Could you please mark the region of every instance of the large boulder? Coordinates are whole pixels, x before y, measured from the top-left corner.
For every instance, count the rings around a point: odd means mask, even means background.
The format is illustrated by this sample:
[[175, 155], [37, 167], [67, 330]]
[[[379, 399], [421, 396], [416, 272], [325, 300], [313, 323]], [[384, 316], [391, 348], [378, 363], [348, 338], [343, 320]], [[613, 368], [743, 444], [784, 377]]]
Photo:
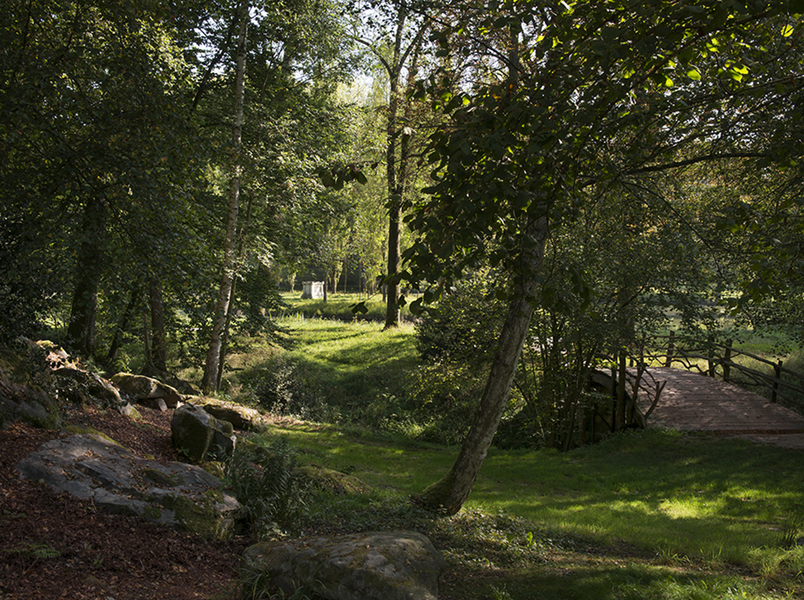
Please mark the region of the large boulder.
[[48, 366], [44, 359], [44, 352], [32, 342], [25, 339], [18, 349], [0, 348], [0, 428], [19, 419], [35, 427], [58, 429], [61, 425], [61, 418], [58, 405], [50, 392], [54, 389], [52, 376]]
[[424, 535], [413, 532], [380, 532], [260, 543], [250, 547], [244, 552], [241, 567], [244, 576], [250, 578], [261, 577], [271, 588], [280, 590], [287, 597], [302, 586], [328, 600], [436, 600], [438, 593], [438, 579], [447, 566], [445, 560]]
[[233, 434], [233, 425], [229, 422], [218, 419], [210, 415], [201, 407], [189, 404], [185, 404], [176, 410], [171, 421], [172, 445], [194, 462], [200, 462], [206, 459], [221, 460], [232, 456], [236, 443], [236, 438]]
[[235, 403], [222, 401], [212, 398], [201, 396], [186, 396], [183, 401], [191, 404], [202, 407], [206, 412], [220, 420], [229, 421], [235, 429], [249, 431], [258, 431], [263, 429], [265, 425], [265, 420], [262, 414], [258, 410], [246, 407]]
[[121, 414], [133, 420], [141, 421], [141, 416], [137, 409], [121, 396], [117, 388], [105, 379], [74, 364], [69, 364], [62, 366], [58, 366], [52, 371], [60, 395], [76, 403], [85, 404], [96, 404], [116, 410]]
[[0, 373], [0, 428], [15, 421], [20, 420], [34, 427], [50, 429], [60, 429], [62, 422], [58, 407], [51, 397], [39, 387], [24, 386], [15, 384], [4, 385], [2, 379], [2, 373]]
[[101, 510], [108, 513], [135, 515], [209, 538], [228, 539], [234, 531], [237, 523], [244, 515], [244, 510], [237, 500], [222, 491], [222, 481], [198, 467], [178, 462], [163, 462], [138, 457], [114, 441], [97, 434], [78, 434], [45, 443], [35, 452], [18, 462], [15, 466], [21, 477], [42, 482], [59, 492], [66, 492], [79, 498], [90, 500]]
[[178, 407], [182, 401], [182, 395], [174, 388], [155, 379], [141, 375], [137, 375], [126, 373], [117, 373], [110, 380], [121, 389], [124, 393], [133, 398], [138, 402], [144, 404], [152, 404], [155, 399], [162, 399], [167, 407], [174, 409]]

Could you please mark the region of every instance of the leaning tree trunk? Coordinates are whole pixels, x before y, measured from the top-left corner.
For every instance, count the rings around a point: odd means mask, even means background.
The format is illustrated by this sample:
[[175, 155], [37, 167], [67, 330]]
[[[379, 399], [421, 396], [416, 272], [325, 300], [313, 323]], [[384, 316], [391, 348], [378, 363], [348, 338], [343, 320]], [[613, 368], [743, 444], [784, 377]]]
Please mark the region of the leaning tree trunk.
[[239, 13], [241, 18], [238, 43], [236, 81], [235, 88], [235, 117], [233, 127], [233, 162], [230, 182], [227, 224], [224, 242], [224, 261], [218, 300], [214, 316], [211, 338], [206, 360], [202, 386], [205, 393], [209, 393], [213, 388], [217, 390], [218, 372], [223, 332], [228, 311], [235, 266], [237, 221], [239, 209], [240, 179], [242, 168], [239, 155], [241, 150], [245, 78], [246, 48], [246, 37], [249, 21], [249, 0], [242, 0]]
[[534, 221], [528, 229], [525, 238], [532, 238], [531, 245], [524, 249], [521, 281], [509, 303], [508, 313], [499, 338], [499, 346], [495, 356], [479, 408], [456, 461], [447, 475], [414, 498], [417, 502], [431, 509], [444, 511], [450, 515], [456, 514], [468, 498], [487, 454], [507, 403], [521, 353], [534, 309], [533, 303], [548, 233], [548, 219], [544, 216]]
[[92, 197], [86, 203], [82, 225], [82, 236], [79, 243], [76, 271], [76, 284], [73, 295], [70, 320], [67, 333], [69, 344], [84, 356], [92, 356], [95, 349], [95, 332], [98, 292], [103, 264], [103, 248], [106, 229], [106, 204], [102, 198]]

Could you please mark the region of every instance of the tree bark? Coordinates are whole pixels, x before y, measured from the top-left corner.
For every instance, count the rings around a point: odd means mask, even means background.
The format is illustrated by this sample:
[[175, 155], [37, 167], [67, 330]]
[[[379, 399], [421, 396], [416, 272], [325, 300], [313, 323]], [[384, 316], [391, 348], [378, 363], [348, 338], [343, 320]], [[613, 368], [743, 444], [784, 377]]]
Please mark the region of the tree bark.
[[161, 283], [156, 277], [152, 277], [149, 286], [149, 293], [151, 320], [151, 339], [152, 361], [150, 366], [154, 369], [155, 374], [165, 374], [167, 370], [166, 362], [167, 346], [163, 299], [162, 292]]
[[221, 384], [229, 342], [229, 334], [236, 295], [237, 281], [237, 275], [242, 265], [245, 261], [245, 252], [244, 248], [247, 235], [247, 231], [250, 223], [253, 204], [253, 194], [249, 194], [246, 215], [245, 223], [239, 236], [238, 247], [236, 253], [236, 263], [232, 275], [232, 281], [229, 296], [229, 301], [227, 306], [222, 337], [221, 348], [219, 354], [217, 379], [216, 377], [215, 389], [219, 389]]
[[132, 286], [129, 300], [118, 322], [105, 362], [109, 369], [114, 368], [114, 362], [116, 361], [120, 346], [122, 345], [122, 337], [126, 330], [130, 321], [137, 303], [140, 292], [140, 283], [138, 282]]
[[233, 162], [230, 183], [226, 233], [224, 241], [224, 261], [221, 278], [221, 284], [213, 322], [213, 328], [205, 365], [202, 387], [205, 393], [210, 393], [213, 389], [217, 389], [218, 373], [223, 332], [229, 305], [235, 266], [237, 222], [239, 207], [240, 179], [242, 168], [240, 154], [242, 142], [242, 132], [245, 80], [246, 48], [246, 38], [249, 21], [249, 0], [242, 0], [239, 9], [241, 19], [238, 40], [237, 63], [235, 90], [235, 117], [233, 127]]
[[521, 353], [534, 309], [533, 303], [548, 233], [548, 220], [546, 215], [536, 219], [528, 228], [525, 237], [529, 242], [522, 252], [521, 279], [510, 301], [506, 319], [499, 338], [499, 346], [493, 362], [480, 405], [457, 459], [449, 473], [443, 478], [426, 489], [413, 499], [418, 503], [432, 509], [445, 511], [449, 515], [456, 514], [468, 498], [487, 454], [507, 403]]
[[225, 323], [221, 338], [221, 346], [218, 361], [218, 368], [214, 388], [219, 389], [222, 382], [223, 373], [225, 368], [226, 356], [228, 350], [229, 336], [229, 332], [231, 324], [232, 312], [231, 308], [234, 303], [234, 299], [236, 294], [237, 280], [234, 276], [232, 282], [230, 289], [229, 300], [229, 305], [226, 312]]
[[396, 141], [398, 134], [399, 90], [399, 82], [402, 66], [402, 39], [407, 17], [407, 12], [405, 6], [400, 6], [394, 44], [392, 62], [386, 66], [389, 78], [389, 102], [386, 135], [386, 180], [387, 184], [389, 215], [387, 271], [387, 287], [386, 314], [384, 329], [398, 328], [400, 311], [399, 306], [399, 283], [398, 278], [400, 262], [402, 186], [397, 173]]
[[98, 293], [103, 264], [103, 248], [106, 229], [107, 208], [103, 198], [91, 197], [85, 205], [81, 236], [78, 249], [78, 261], [76, 267], [76, 284], [72, 300], [71, 313], [67, 334], [69, 345], [85, 356], [92, 356], [95, 349], [95, 333]]

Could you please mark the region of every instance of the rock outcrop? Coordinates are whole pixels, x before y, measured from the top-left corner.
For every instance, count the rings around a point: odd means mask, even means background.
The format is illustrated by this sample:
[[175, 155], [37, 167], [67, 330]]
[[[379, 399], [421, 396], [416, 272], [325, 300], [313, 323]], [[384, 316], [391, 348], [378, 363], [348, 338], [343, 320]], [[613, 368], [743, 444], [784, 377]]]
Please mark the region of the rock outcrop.
[[438, 581], [447, 563], [425, 536], [414, 532], [382, 532], [333, 537], [324, 537], [277, 542], [263, 542], [250, 547], [243, 554], [241, 569], [245, 577], [261, 576], [270, 585], [281, 590], [286, 598], [301, 587], [328, 600], [437, 600]]
[[110, 439], [94, 434], [80, 434], [53, 440], [42, 445], [38, 450], [17, 463], [16, 468], [22, 477], [43, 482], [54, 489], [93, 502], [100, 510], [111, 513], [136, 515], [210, 538], [229, 539], [245, 511], [238, 501], [221, 490], [222, 482], [199, 467], [177, 462], [164, 462], [140, 458]]
[[48, 365], [45, 361], [46, 352], [29, 340], [20, 337], [18, 349], [0, 348], [0, 428], [19, 419], [35, 427], [56, 429], [61, 426], [61, 418], [58, 405], [52, 392], [54, 388], [54, 381]]
[[233, 434], [233, 427], [230, 422], [217, 419], [209, 414], [201, 407], [190, 404], [184, 404], [174, 412], [171, 423], [172, 444], [191, 461], [200, 462], [207, 459], [216, 460], [223, 460], [232, 456], [236, 443], [236, 438]]
[[176, 389], [157, 380], [146, 376], [126, 373], [116, 373], [111, 379], [123, 392], [140, 403], [153, 408], [159, 408], [158, 400], [162, 400], [167, 408], [175, 409], [182, 403], [182, 396]]
[[203, 408], [205, 412], [220, 420], [231, 422], [235, 429], [247, 431], [258, 431], [263, 429], [265, 420], [263, 416], [258, 410], [246, 407], [235, 403], [222, 401], [212, 398], [201, 396], [185, 396], [184, 402]]

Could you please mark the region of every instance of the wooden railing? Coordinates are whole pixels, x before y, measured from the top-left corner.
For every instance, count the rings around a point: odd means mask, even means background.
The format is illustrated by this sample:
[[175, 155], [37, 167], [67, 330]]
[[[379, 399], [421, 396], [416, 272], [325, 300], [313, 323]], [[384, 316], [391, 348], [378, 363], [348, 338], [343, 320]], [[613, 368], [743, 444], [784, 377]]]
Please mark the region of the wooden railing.
[[[671, 331], [669, 335], [658, 335], [642, 339], [637, 349], [632, 354], [632, 361], [650, 365], [658, 364], [669, 367], [679, 364], [688, 370], [695, 370], [711, 377], [720, 376], [725, 382], [733, 382], [744, 387], [755, 388], [757, 392], [768, 397], [772, 403], [778, 402], [804, 408], [804, 375], [784, 367], [781, 360], [774, 362], [758, 355], [734, 347], [730, 339], [721, 344], [711, 336], [707, 339], [678, 335]], [[741, 357], [746, 357], [763, 364], [768, 365], [772, 375], [742, 364], [737, 360]]]

